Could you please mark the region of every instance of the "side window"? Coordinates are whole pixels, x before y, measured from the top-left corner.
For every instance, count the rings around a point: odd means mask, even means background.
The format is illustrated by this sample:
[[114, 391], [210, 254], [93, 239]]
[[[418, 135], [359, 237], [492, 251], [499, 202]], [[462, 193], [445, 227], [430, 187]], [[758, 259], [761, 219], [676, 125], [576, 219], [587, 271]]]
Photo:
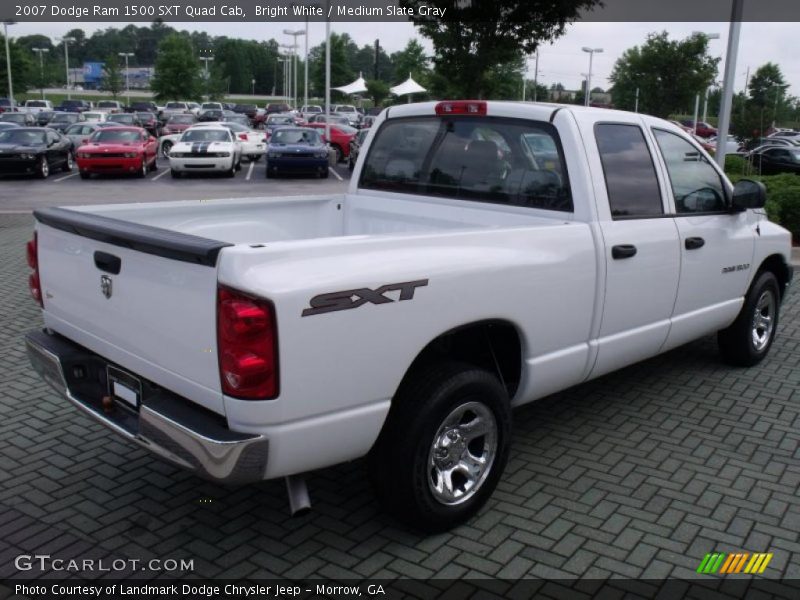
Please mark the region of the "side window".
[[645, 218], [663, 214], [662, 200], [655, 168], [641, 128], [637, 125], [600, 123], [595, 126], [595, 135], [603, 167], [611, 212], [613, 218]]
[[726, 210], [726, 193], [721, 177], [708, 160], [696, 147], [676, 134], [655, 128], [654, 133], [667, 168], [678, 214], [716, 212]]

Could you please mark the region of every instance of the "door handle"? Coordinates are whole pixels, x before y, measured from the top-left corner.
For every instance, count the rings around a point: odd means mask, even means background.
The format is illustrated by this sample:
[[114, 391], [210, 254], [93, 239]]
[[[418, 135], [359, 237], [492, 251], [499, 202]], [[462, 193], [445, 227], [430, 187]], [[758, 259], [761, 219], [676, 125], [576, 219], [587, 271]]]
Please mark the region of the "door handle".
[[121, 259], [117, 256], [97, 250], [94, 254], [94, 261], [97, 268], [101, 270], [115, 275], [120, 273], [121, 267]]
[[621, 245], [616, 245], [612, 247], [612, 257], [615, 259], [623, 259], [630, 258], [636, 255], [637, 249], [634, 245], [630, 244], [623, 244]]
[[704, 246], [705, 240], [701, 237], [689, 237], [685, 239], [685, 248], [688, 250], [698, 249]]

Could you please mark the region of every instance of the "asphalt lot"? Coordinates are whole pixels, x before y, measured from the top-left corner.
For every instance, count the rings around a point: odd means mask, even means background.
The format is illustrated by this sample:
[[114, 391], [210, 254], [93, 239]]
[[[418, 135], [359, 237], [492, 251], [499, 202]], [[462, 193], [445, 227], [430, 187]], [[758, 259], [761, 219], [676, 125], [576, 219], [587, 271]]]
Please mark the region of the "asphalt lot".
[[[491, 578], [697, 578], [696, 569], [708, 552], [770, 552], [775, 554], [762, 578], [800, 578], [800, 297], [792, 290], [784, 305], [779, 333], [768, 361], [748, 370], [727, 367], [718, 360], [714, 338], [707, 338], [515, 411], [513, 454], [495, 496], [473, 521], [448, 533], [425, 537], [401, 527], [381, 513], [366, 482], [361, 461], [314, 473], [308, 479], [314, 509], [307, 515], [290, 519], [282, 480], [239, 488], [225, 487], [199, 480], [122, 441], [75, 410], [30, 371], [22, 343], [23, 332], [42, 325], [39, 311], [27, 294], [24, 246], [33, 228], [31, 215], [0, 215], [0, 577], [39, 577], [39, 572], [17, 572], [12, 559], [20, 554], [44, 553], [61, 557], [194, 559], [194, 576], [221, 578]], [[39, 191], [54, 189], [100, 189], [124, 197], [112, 182], [54, 180], [23, 184], [45, 202], [57, 197]], [[215, 181], [175, 181], [175, 189], [186, 186], [218, 196]], [[273, 181], [246, 182], [240, 173], [229, 189], [269, 188]], [[135, 183], [137, 189], [173, 190], [172, 181]], [[15, 201], [2, 181], [3, 202]]]
[[126, 176], [95, 176], [88, 180], [81, 179], [76, 168], [70, 173], [53, 173], [46, 181], [31, 177], [0, 176], [0, 212], [28, 212], [33, 209], [48, 206], [140, 202], [155, 202], [167, 200], [185, 200], [334, 193], [342, 193], [346, 191], [350, 176], [346, 162], [331, 168], [329, 178], [323, 179], [296, 176], [266, 179], [264, 158], [255, 163], [243, 162], [242, 168], [232, 180], [216, 174], [194, 175], [173, 179], [170, 175], [167, 159], [159, 157], [159, 168], [144, 179]]

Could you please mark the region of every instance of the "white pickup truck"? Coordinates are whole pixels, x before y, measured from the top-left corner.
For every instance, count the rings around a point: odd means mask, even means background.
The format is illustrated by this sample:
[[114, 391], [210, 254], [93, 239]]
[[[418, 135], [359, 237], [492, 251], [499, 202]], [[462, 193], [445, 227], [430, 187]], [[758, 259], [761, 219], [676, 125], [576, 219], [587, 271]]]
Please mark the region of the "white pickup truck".
[[779, 306], [792, 278], [789, 232], [765, 219], [763, 185], [745, 180], [733, 186], [697, 143], [672, 124], [644, 115], [580, 107], [494, 102], [455, 101], [390, 107], [379, 116], [360, 154], [348, 193], [339, 195], [37, 209], [35, 235], [28, 247], [31, 295], [43, 306], [45, 330], [28, 333], [27, 346], [34, 367], [75, 405], [116, 432], [173, 463], [225, 484], [286, 477], [292, 509], [308, 507], [305, 472], [363, 457], [379, 498], [393, 513], [418, 528], [440, 531], [473, 515], [494, 490], [510, 452], [511, 409], [718, 331], [721, 356], [734, 365], [751, 366], [765, 357], [776, 333]]

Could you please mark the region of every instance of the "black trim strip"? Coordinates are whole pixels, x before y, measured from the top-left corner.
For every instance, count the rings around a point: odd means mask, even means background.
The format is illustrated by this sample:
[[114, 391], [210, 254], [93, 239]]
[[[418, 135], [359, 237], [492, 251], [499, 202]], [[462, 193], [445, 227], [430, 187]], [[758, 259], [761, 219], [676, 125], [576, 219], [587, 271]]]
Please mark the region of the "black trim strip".
[[557, 107], [551, 114], [549, 120], [550, 123], [553, 124], [555, 118], [557, 113], [563, 109], [563, 107]]
[[55, 207], [35, 210], [33, 214], [39, 222], [57, 229], [99, 241], [162, 257], [206, 266], [215, 267], [220, 250], [233, 244], [154, 227], [88, 213]]

